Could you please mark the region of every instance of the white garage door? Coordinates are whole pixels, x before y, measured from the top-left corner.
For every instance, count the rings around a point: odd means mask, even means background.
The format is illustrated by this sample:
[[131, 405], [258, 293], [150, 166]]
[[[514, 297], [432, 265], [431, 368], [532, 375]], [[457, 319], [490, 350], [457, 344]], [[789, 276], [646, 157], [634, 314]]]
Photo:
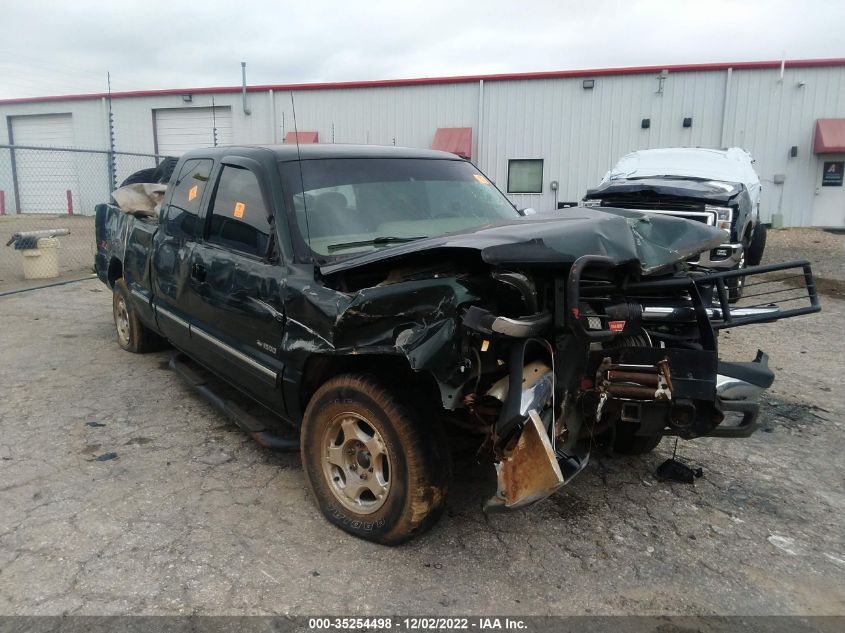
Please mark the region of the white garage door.
[[197, 108], [160, 109], [154, 110], [154, 116], [156, 133], [157, 153], [170, 156], [178, 156], [191, 149], [232, 144], [232, 113], [229, 107], [201, 107]]
[[[22, 149], [15, 151], [15, 164], [21, 213], [67, 213], [67, 191], [71, 191], [75, 197], [78, 190], [77, 155], [72, 153]], [[12, 116], [12, 136], [14, 145], [68, 148], [74, 145], [72, 118], [71, 114]]]

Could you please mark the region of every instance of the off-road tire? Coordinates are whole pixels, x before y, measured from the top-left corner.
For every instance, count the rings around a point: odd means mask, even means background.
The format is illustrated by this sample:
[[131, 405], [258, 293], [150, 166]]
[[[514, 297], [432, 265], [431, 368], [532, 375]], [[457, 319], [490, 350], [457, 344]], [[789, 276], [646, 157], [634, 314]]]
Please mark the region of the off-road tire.
[[176, 165], [178, 164], [178, 157], [164, 157], [161, 161], [155, 171], [154, 175], [155, 179], [153, 182], [164, 184], [168, 184], [171, 178]]
[[119, 346], [126, 351], [134, 353], [144, 353], [160, 349], [162, 340], [157, 334], [142, 324], [132, 306], [129, 290], [124, 279], [120, 278], [115, 283], [113, 289], [113, 313]]
[[[319, 508], [327, 520], [348, 533], [363, 539], [387, 545], [400, 544], [424, 532], [436, 523], [442, 513], [450, 474], [450, 458], [444, 432], [435, 416], [424, 415], [422, 410], [397, 397], [397, 390], [387, 388], [384, 382], [365, 374], [346, 374], [332, 378], [321, 386], [309, 401], [301, 428], [301, 457], [307, 485]], [[348, 485], [347, 476], [340, 478], [332, 460], [337, 460], [340, 453], [328, 454], [341, 445], [351, 456], [345, 427], [341, 432], [339, 445], [335, 433], [339, 421], [347, 421], [351, 419], [364, 421], [363, 428], [369, 426], [382, 448], [381, 457], [386, 456], [389, 466], [388, 486], [383, 499], [370, 502], [378, 509], [357, 512], [346, 506], [354, 502], [338, 487]]]
[[157, 167], [147, 168], [134, 172], [121, 183], [120, 188], [131, 184], [148, 183], [153, 183], [168, 184], [172, 175], [174, 168], [178, 162], [178, 158], [172, 157], [165, 157]]
[[615, 429], [612, 448], [614, 453], [630, 456], [646, 454], [654, 450], [659, 444], [662, 438], [662, 435], [646, 435], [644, 436], [636, 435], [637, 425], [629, 422], [618, 422]]
[[133, 173], [124, 180], [120, 185], [120, 188], [131, 184], [148, 183], [153, 183], [157, 182], [156, 177], [157, 168], [146, 168]]

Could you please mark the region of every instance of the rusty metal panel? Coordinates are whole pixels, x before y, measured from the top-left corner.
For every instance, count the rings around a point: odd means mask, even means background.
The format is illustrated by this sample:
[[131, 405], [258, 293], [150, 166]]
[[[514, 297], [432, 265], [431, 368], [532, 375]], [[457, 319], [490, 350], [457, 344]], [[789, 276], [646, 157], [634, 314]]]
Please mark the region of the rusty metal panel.
[[564, 484], [564, 479], [549, 440], [548, 435], [536, 411], [531, 410], [529, 414], [529, 421], [524, 427], [516, 444], [508, 456], [502, 461], [500, 469], [500, 483], [507, 508], [518, 508], [540, 500], [552, 494]]

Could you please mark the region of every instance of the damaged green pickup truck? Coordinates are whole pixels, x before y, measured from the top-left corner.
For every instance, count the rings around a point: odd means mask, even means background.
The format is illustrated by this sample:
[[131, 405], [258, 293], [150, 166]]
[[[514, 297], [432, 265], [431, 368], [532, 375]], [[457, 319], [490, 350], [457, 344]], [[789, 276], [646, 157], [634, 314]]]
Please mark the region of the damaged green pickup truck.
[[[186, 153], [174, 169], [158, 220], [136, 218], [109, 204], [98, 205], [96, 271], [111, 288], [119, 345], [141, 353], [163, 338], [196, 363], [231, 384], [301, 431], [299, 441], [282, 438], [279, 429], [234, 415], [262, 444], [300, 450], [307, 483], [326, 519], [354, 535], [385, 544], [401, 543], [431, 526], [441, 513], [451, 470], [445, 423], [473, 432], [498, 472], [498, 488], [486, 504], [491, 508], [518, 508], [550, 495], [586, 466], [591, 448], [602, 444], [627, 455], [652, 450], [662, 437], [746, 437], [757, 427], [758, 397], [775, 379], [762, 353], [751, 363], [724, 363], [717, 358], [717, 334], [720, 329], [819, 311], [809, 264], [796, 262], [743, 269], [748, 305], [729, 305], [727, 284], [739, 271], [712, 272], [686, 262], [723, 241], [723, 232], [700, 223], [609, 208], [524, 215], [472, 164], [442, 152], [368, 146], [313, 145], [215, 148]], [[208, 393], [224, 410], [233, 405]]]

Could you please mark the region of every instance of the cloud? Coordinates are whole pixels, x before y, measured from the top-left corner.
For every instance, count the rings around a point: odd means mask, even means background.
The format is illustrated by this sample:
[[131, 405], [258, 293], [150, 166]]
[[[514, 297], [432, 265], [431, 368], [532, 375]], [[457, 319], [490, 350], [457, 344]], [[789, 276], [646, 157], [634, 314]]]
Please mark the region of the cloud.
[[724, 61], [845, 56], [841, 27], [845, 22], [845, 3], [815, 0], [799, 3], [767, 0], [683, 2], [669, 0], [568, 2], [518, 1], [461, 2], [434, 0], [423, 2], [291, 2], [212, 0], [196, 3], [154, 1], [137, 2], [78, 0], [74, 2], [17, 2], [4, 5], [4, 37], [0, 47], [0, 98], [106, 90], [106, 72], [111, 71], [113, 90], [123, 90], [239, 84], [241, 60], [248, 62], [250, 84], [372, 79]]

